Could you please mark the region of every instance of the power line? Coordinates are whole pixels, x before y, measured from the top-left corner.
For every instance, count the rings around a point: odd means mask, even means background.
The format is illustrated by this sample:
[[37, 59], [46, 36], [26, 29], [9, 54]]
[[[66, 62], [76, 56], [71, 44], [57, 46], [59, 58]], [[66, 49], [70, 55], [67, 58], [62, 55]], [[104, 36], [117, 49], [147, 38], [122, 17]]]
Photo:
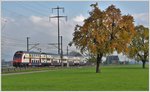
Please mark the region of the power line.
[[21, 2], [17, 2], [19, 6], [20, 4], [22, 7], [20, 8], [24, 8], [32, 12], [38, 13], [38, 14], [42, 15], [47, 16], [47, 14], [44, 14], [36, 10], [33, 9], [35, 8], [28, 6], [30, 7], [28, 7], [22, 3]]
[[[40, 5], [40, 3], [35, 2], [35, 3], [31, 5], [31, 3], [27, 4], [28, 6], [34, 9], [37, 10], [38, 7], [38, 11], [40, 9], [43, 13], [48, 14], [46, 12], [49, 11], [49, 7], [45, 8], [43, 7], [46, 5]], [[36, 6], [37, 4], [39, 6]], [[34, 4], [35, 6], [33, 6]], [[44, 10], [45, 12], [43, 12]], [[41, 6], [42, 6], [42, 7], [41, 8]], [[34, 7], [35, 8], [33, 8], [33, 7]], [[40, 7], [40, 8], [39, 9], [39, 7]], [[41, 9], [42, 8], [44, 9]], [[46, 9], [48, 10], [45, 10]]]
[[[38, 2], [34, 3], [38, 5], [39, 6], [37, 7], [42, 6], [41, 8], [46, 9], [48, 9], [50, 8], [45, 5], [41, 4], [41, 1], [40, 3]], [[46, 8], [44, 8], [44, 7], [45, 7]]]
[[[24, 15], [12, 10], [5, 8], [1, 10], [5, 10], [5, 12], [7, 12], [11, 14], [12, 15], [10, 16], [15, 15], [22, 17], [29, 17], [25, 15]], [[2, 14], [3, 14], [3, 13], [2, 12]]]
[[2, 35], [1, 34], [1, 39], [6, 40], [12, 40], [20, 42], [24, 42], [26, 40], [23, 40], [15, 38], [8, 36], [10, 37]]
[[[27, 10], [33, 13], [33, 12], [41, 15], [47, 16], [49, 14], [45, 14], [41, 12], [40, 12], [32, 7], [28, 5], [29, 6], [27, 6], [20, 2], [17, 2], [19, 6], [17, 7], [21, 8], [25, 10]], [[10, 11], [8, 12], [12, 15], [16, 14], [15, 15], [23, 17], [29, 17], [27, 15], [21, 14], [16, 11], [8, 9], [9, 8], [2, 7], [3, 9], [1, 10], [5, 10]], [[22, 7], [20, 7], [20, 6], [21, 6]], [[3, 14], [3, 13], [2, 12], [2, 14]]]

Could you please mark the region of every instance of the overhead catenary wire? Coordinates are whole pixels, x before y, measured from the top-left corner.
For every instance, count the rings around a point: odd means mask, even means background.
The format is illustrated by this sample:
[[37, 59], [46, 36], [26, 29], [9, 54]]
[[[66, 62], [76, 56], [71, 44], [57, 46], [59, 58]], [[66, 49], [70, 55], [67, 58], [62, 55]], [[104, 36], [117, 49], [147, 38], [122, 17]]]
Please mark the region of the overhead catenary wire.
[[[6, 47], [4, 46], [8, 45], [9, 47], [14, 46], [18, 47], [23, 46], [25, 47], [27, 45], [23, 42], [26, 40], [16, 39], [18, 38], [8, 37], [6, 36], [6, 38], [4, 38], [5, 36], [2, 36], [2, 46]], [[37, 46], [41, 48], [44, 50], [48, 50], [49, 51], [58, 49], [56, 47], [49, 45], [47, 44], [49, 43], [44, 42], [46, 43], [42, 43], [38, 42], [40, 45]], [[36, 43], [34, 42], [33, 42], [31, 43]], [[64, 49], [64, 48], [63, 47], [63, 49]]]
[[[28, 7], [28, 4], [25, 5], [25, 4], [22, 3], [20, 2], [17, 2], [18, 3], [18, 6], [17, 7], [18, 7], [18, 9], [22, 8], [24, 10], [28, 12], [34, 13], [32, 14], [33, 16], [34, 14], [42, 15], [43, 17], [47, 17], [49, 15], [45, 13], [40, 11], [40, 12], [34, 8], [30, 6]], [[25, 13], [24, 13], [23, 14], [19, 12], [19, 13], [17, 11], [9, 9], [3, 6], [2, 8], [2, 12], [7, 12], [10, 13], [10, 15], [15, 15], [20, 17], [30, 17], [30, 15], [25, 15]], [[5, 11], [4, 11], [5, 10]], [[3, 14], [3, 13], [2, 13]], [[2, 15], [3, 16], [3, 15]], [[47, 22], [48, 22], [48, 21]]]
[[[50, 7], [48, 7], [44, 4], [40, 3], [42, 2], [37, 2], [34, 4], [39, 6], [37, 7], [42, 6], [41, 8], [45, 9], [48, 9], [49, 11]], [[44, 7], [45, 7], [46, 8], [44, 8]]]
[[[7, 12], [10, 13], [11, 16], [14, 15], [21, 17], [27, 17], [29, 16], [16, 12], [18, 11], [11, 10], [7, 8], [3, 7], [2, 12]], [[3, 13], [2, 14], [3, 17]], [[6, 11], [3, 11], [4, 10]]]
[[[20, 9], [21, 8], [27, 11], [28, 9], [28, 12], [32, 12], [33, 14], [37, 13], [36, 14], [44, 15], [48, 16], [47, 15], [46, 13], [44, 14], [43, 11], [40, 11], [40, 12], [34, 8], [32, 7], [28, 4], [24, 4], [21, 2], [22, 3], [17, 2], [19, 3], [18, 6]], [[10, 45], [10, 48], [12, 44], [12, 48], [14, 46], [18, 46], [19, 48], [20, 45], [24, 45], [23, 41], [24, 43], [24, 40], [14, 38], [10, 38], [8, 37], [7, 39], [7, 36], [5, 40], [5, 37], [3, 40], [4, 42], [8, 40], [13, 40], [14, 42], [6, 42], [7, 45]], [[11, 12], [9, 12], [11, 16], [12, 14], [17, 16], [24, 17], [29, 17], [29, 16], [24, 14], [18, 13], [18, 12], [14, 10], [9, 9], [7, 10]], [[38, 47], [44, 47], [42, 48], [46, 50], [48, 48], [49, 47], [45, 44], [47, 43], [41, 45]], [[19, 44], [15, 44], [15, 41], [18, 43]], [[42, 9], [46, 11], [44, 8]], [[19, 6], [23, 6], [21, 7], [19, 7]], [[51, 49], [53, 48], [51, 47], [50, 47]], [[45, 48], [46, 46], [47, 48]], [[53, 49], [55, 49], [54, 47]]]
[[16, 40], [22, 42], [26, 41], [25, 40], [21, 39], [19, 39], [12, 37], [4, 35], [1, 35], [2, 40], [3, 39], [14, 40]]
[[[30, 7], [36, 11], [40, 12], [39, 11], [40, 9], [41, 11], [41, 13], [48, 15], [47, 11], [48, 12], [49, 11], [49, 7], [44, 8], [45, 5], [40, 5], [39, 3], [35, 2], [35, 3], [31, 5], [31, 3], [25, 4]], [[38, 7], [38, 10], [37, 9]], [[47, 9], [47, 10], [46, 11], [46, 9]], [[43, 11], [44, 11], [44, 12], [43, 13]]]
[[49, 15], [47, 14], [45, 14], [41, 12], [39, 12], [39, 11], [34, 9], [33, 7], [27, 6], [27, 3], [26, 5], [21, 2], [17, 2], [18, 4], [18, 6], [23, 6], [19, 8], [24, 8], [29, 11], [39, 14], [45, 16]]

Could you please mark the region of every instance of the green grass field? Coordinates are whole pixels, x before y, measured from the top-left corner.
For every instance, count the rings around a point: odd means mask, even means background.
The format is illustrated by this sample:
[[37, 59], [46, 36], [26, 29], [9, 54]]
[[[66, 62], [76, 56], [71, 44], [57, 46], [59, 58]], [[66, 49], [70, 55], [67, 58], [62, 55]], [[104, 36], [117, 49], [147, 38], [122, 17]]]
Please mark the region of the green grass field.
[[102, 66], [102, 72], [97, 74], [95, 72], [95, 67], [87, 67], [75, 68], [61, 69], [53, 70], [46, 72], [35, 73], [29, 74], [12, 75], [8, 75], [2, 76], [2, 80], [1, 78], [2, 83], [2, 87], [1, 87], [3, 91], [50, 91], [106, 91], [116, 91], [114, 90], [123, 91], [129, 91], [127, 90], [134, 91], [148, 91], [149, 83], [149, 70], [147, 65], [146, 67], [148, 68], [142, 70], [141, 65], [124, 65], [122, 66]]

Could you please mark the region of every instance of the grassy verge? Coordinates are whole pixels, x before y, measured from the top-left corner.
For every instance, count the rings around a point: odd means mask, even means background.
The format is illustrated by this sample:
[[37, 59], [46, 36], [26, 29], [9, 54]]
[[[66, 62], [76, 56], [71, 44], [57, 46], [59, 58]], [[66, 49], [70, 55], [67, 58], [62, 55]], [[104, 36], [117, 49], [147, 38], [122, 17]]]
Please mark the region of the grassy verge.
[[129, 91], [127, 90], [134, 91], [148, 91], [148, 82], [149, 78], [148, 73], [148, 68], [144, 69], [142, 69], [140, 65], [127, 65], [125, 66], [102, 66], [102, 72], [97, 74], [95, 72], [95, 67], [88, 67], [74, 68], [62, 69], [58, 69], [54, 71], [42, 72], [38, 73], [26, 74], [20, 75], [16, 75], [2, 76], [2, 90], [5, 91], [52, 91], [106, 91], [116, 91], [114, 90], [123, 91]]

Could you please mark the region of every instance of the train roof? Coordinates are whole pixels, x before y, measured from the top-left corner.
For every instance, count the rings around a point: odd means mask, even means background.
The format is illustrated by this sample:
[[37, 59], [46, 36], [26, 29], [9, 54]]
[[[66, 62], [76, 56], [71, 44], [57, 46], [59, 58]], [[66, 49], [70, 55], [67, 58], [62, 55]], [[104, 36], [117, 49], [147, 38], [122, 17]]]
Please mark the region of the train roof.
[[36, 54], [44, 54], [53, 55], [57, 55], [59, 54], [52, 53], [48, 53], [40, 52], [28, 51], [30, 52], [26, 51], [18, 51], [15, 53], [23, 53]]
[[[30, 52], [26, 51], [18, 51], [15, 53], [24, 53], [35, 54], [44, 54], [57, 56], [60, 54], [50, 53], [46, 53], [42, 52], [40, 53], [40, 52], [28, 51]], [[63, 56], [72, 57], [82, 57], [84, 56], [79, 56], [69, 55], [63, 54]]]

